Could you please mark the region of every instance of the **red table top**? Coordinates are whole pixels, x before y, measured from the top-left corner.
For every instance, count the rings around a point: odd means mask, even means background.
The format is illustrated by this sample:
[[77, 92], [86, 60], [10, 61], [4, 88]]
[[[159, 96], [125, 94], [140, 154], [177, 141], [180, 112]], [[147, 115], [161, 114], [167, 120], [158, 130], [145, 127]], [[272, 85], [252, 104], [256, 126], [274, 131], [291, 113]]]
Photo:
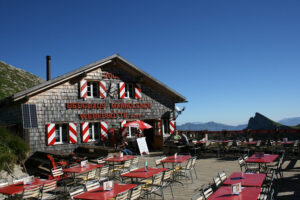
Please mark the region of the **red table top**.
[[167, 168], [151, 168], [149, 167], [147, 172], [145, 172], [145, 168], [143, 168], [137, 169], [127, 173], [120, 175], [124, 177], [137, 178], [149, 178], [153, 176], [154, 176], [154, 175], [167, 170]]
[[128, 156], [124, 155], [122, 158], [119, 156], [114, 157], [105, 159], [103, 159], [104, 161], [115, 162], [121, 162], [132, 159], [136, 156]]
[[246, 142], [246, 144], [250, 145], [254, 145], [257, 144], [257, 141], [248, 142], [250, 141]]
[[137, 186], [136, 184], [123, 184], [114, 183], [114, 187], [113, 189], [109, 191], [105, 191], [103, 190], [103, 186], [101, 186], [97, 188], [81, 194], [74, 197], [75, 199], [79, 199], [98, 200], [109, 200], [113, 198], [118, 194], [127, 191], [125, 190], [129, 190]]
[[195, 141], [191, 143], [201, 144], [205, 144], [207, 142], [205, 141]]
[[257, 158], [255, 154], [254, 154], [246, 160], [246, 162], [253, 163], [271, 163], [278, 158], [279, 155], [269, 154], [264, 154], [264, 156], [260, 158], [258, 156]]
[[218, 143], [228, 143], [230, 141], [226, 140], [218, 140], [214, 142]]
[[48, 182], [48, 180], [35, 178], [33, 183], [32, 184], [24, 185], [23, 182], [19, 183], [13, 184], [3, 187], [0, 188], [0, 193], [5, 194], [11, 195], [16, 194], [22, 193], [23, 189], [26, 187], [37, 185], [43, 185], [47, 180]]
[[215, 200], [213, 199], [220, 200], [257, 200], [259, 195], [261, 191], [261, 188], [255, 187], [244, 187], [239, 195], [232, 194], [232, 188], [229, 186], [222, 186], [207, 199], [208, 200]]
[[64, 172], [75, 173], [82, 173], [87, 172], [94, 169], [99, 168], [105, 166], [102, 164], [96, 164], [88, 163], [86, 167], [81, 167], [81, 165], [80, 164], [69, 168], [63, 169]]
[[182, 163], [191, 158], [191, 156], [187, 155], [177, 155], [177, 159], [174, 158], [174, 156], [170, 156], [162, 160], [161, 162], [166, 163]]
[[234, 172], [230, 177], [229, 176], [223, 184], [230, 185], [241, 182], [242, 187], [243, 186], [246, 186], [261, 187], [265, 179], [266, 175], [267, 174], [254, 174], [238, 172]]

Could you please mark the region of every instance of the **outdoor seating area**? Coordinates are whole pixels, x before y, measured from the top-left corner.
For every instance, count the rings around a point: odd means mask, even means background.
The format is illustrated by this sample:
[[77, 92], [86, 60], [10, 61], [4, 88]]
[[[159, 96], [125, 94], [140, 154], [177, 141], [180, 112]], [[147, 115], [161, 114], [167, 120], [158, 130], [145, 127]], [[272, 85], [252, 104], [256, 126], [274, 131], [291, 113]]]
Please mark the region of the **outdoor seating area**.
[[247, 154], [241, 155], [237, 158], [227, 160], [213, 158], [199, 159], [188, 154], [163, 155], [159, 157], [129, 156], [115, 155], [91, 160], [82, 160], [78, 163], [53, 168], [49, 180], [31, 176], [25, 177], [8, 182], [7, 180], [1, 180], [0, 189], [3, 198], [8, 199], [108, 199], [190, 199], [197, 200], [206, 199], [210, 200], [215, 199], [233, 199], [233, 195], [237, 195], [232, 193], [232, 185], [240, 184], [242, 190], [237, 194], [247, 199], [271, 199], [280, 193], [280, 186], [285, 172], [284, 167], [286, 153], [282, 150], [279, 154], [272, 154], [257, 152], [249, 156]]

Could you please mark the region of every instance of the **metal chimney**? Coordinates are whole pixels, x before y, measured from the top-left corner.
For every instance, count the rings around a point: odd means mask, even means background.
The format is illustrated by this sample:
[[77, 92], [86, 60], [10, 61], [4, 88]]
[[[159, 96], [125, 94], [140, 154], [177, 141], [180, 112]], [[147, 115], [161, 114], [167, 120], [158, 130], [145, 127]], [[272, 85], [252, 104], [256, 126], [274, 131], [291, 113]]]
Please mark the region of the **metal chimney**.
[[51, 56], [47, 55], [46, 58], [47, 72], [46, 76], [47, 74], [47, 81], [51, 80], [51, 65], [50, 64]]

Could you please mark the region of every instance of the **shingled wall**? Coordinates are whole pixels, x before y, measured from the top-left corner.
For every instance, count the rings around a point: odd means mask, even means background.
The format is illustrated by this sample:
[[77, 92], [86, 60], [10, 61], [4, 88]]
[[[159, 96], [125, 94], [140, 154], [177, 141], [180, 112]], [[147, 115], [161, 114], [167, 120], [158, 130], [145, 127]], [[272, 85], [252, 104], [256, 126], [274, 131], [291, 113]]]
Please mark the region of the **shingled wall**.
[[[133, 99], [118, 99], [118, 90], [116, 90], [117, 94], [113, 97], [108, 97], [105, 99], [98, 98], [85, 100], [79, 97], [79, 82], [82, 77], [78, 77], [63, 83], [29, 98], [26, 103], [35, 104], [37, 109], [38, 128], [32, 128], [28, 130], [29, 140], [32, 153], [38, 150], [53, 150], [67, 152], [73, 151], [79, 144], [82, 145], [81, 138], [80, 123], [84, 121], [79, 119], [79, 114], [96, 113], [108, 113], [112, 112], [109, 105], [111, 103], [152, 103], [152, 109], [113, 109], [114, 112], [124, 112], [145, 115], [140, 120], [149, 119], [158, 119], [163, 117], [174, 118], [174, 103], [164, 94], [157, 91], [149, 85], [145, 85], [141, 82], [142, 98], [141, 100]], [[68, 123], [70, 122], [77, 123], [77, 144], [62, 144], [50, 146], [46, 146], [46, 132], [45, 128], [47, 123]], [[106, 79], [107, 84], [110, 82], [116, 86], [117, 86], [120, 81], [127, 83], [134, 82], [136, 79], [127, 72], [116, 66], [106, 66], [87, 73], [85, 79], [90, 80], [102, 80], [102, 76], [103, 72], [112, 73], [118, 75], [121, 79]], [[94, 109], [66, 109], [66, 103], [106, 103], [106, 110]], [[120, 123], [121, 120], [130, 120], [128, 119], [104, 119], [106, 120], [110, 128], [112, 123]], [[84, 120], [90, 122], [99, 122], [99, 120]], [[17, 108], [16, 112], [21, 112]], [[88, 145], [93, 143], [84, 143]]]

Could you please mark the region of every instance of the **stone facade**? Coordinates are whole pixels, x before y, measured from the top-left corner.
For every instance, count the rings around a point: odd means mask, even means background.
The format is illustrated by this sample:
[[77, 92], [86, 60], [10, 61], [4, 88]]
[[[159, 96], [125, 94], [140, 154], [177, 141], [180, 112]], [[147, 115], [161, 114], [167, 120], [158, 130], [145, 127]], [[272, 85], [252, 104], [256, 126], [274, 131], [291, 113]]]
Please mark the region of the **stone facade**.
[[[29, 96], [24, 103], [35, 104], [37, 110], [38, 128], [33, 128], [24, 130], [25, 141], [30, 144], [31, 152], [49, 150], [53, 150], [66, 152], [70, 152], [82, 144], [81, 137], [81, 130], [80, 123], [85, 122], [97, 122], [104, 121], [108, 122], [109, 129], [112, 124], [120, 124], [121, 120], [128, 120], [128, 121], [140, 119], [140, 120], [173, 119], [175, 102], [164, 93], [157, 89], [152, 87], [151, 84], [145, 84], [142, 80], [141, 83], [142, 99], [119, 99], [119, 91], [118, 86], [119, 82], [132, 83], [136, 83], [137, 78], [123, 68], [112, 64], [108, 64], [88, 72], [84, 76], [78, 76], [72, 79], [59, 84], [43, 91], [33, 96]], [[47, 141], [46, 124], [51, 123], [60, 124], [72, 122], [77, 124], [77, 144], [63, 144], [48, 146], [46, 142]], [[83, 79], [90, 81], [97, 81], [104, 80], [111, 89], [109, 94], [105, 99], [95, 98], [80, 98], [80, 86], [79, 82]], [[5, 109], [0, 111], [0, 121], [22, 124], [21, 107], [21, 103], [18, 103]], [[90, 119], [82, 120], [79, 114], [88, 114], [91, 113], [127, 113], [127, 117], [133, 117], [130, 119], [121, 117], [109, 119]], [[67, 103], [98, 103], [105, 104], [105, 109], [67, 109]], [[133, 103], [131, 104], [144, 103], [151, 104], [151, 108], [143, 109], [137, 109], [111, 108], [110, 103]], [[110, 73], [120, 78], [105, 78], [103, 73]], [[85, 146], [93, 143], [84, 143]], [[132, 114], [139, 116], [137, 119]]]

